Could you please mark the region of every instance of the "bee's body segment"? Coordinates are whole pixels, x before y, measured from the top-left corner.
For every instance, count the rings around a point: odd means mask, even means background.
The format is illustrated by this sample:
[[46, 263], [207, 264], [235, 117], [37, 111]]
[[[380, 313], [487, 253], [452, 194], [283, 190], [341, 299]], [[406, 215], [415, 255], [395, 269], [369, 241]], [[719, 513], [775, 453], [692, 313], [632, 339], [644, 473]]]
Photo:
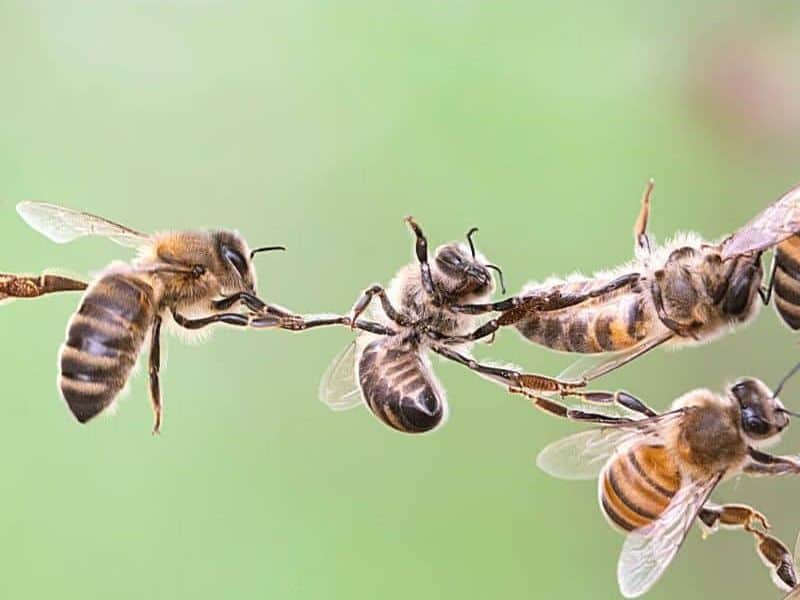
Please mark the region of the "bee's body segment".
[[417, 348], [409, 341], [398, 343], [392, 338], [379, 338], [366, 345], [358, 360], [358, 378], [367, 407], [383, 422], [394, 429], [409, 433], [421, 433], [435, 428], [447, 417], [443, 394]]
[[601, 476], [599, 489], [601, 506], [610, 523], [617, 528], [627, 532], [649, 525], [661, 516], [680, 487], [681, 476], [676, 464], [664, 446], [640, 444], [619, 453], [606, 467]]
[[[653, 306], [641, 292], [640, 286], [622, 288], [564, 309], [542, 312], [532, 312], [514, 326], [529, 341], [559, 351], [586, 354], [623, 351], [635, 347], [657, 329], [663, 331], [659, 326]], [[591, 288], [604, 286], [605, 281], [585, 280], [578, 282], [569, 282], [549, 288], [549, 292], [565, 296], [584, 293]]]
[[776, 251], [775, 262], [775, 269], [773, 279], [773, 291], [775, 295], [775, 303], [776, 309], [782, 319], [791, 329], [796, 330], [800, 329], [800, 235], [795, 235], [779, 245]]
[[110, 405], [126, 384], [156, 313], [153, 289], [147, 282], [128, 273], [117, 272], [100, 277], [85, 295], [77, 312], [70, 321], [60, 359], [60, 387], [62, 395], [76, 418], [83, 423], [94, 417]]

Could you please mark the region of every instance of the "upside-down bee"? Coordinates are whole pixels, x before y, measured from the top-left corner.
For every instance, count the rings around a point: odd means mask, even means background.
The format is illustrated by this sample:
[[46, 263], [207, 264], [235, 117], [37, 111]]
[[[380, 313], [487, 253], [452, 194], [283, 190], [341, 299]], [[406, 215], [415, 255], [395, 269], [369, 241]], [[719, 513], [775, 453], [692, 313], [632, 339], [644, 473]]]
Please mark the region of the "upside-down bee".
[[[31, 227], [58, 243], [65, 243], [86, 235], [103, 236], [125, 246], [137, 248], [140, 256], [130, 264], [114, 262], [90, 283], [52, 275], [33, 277], [0, 274], [0, 298], [31, 298], [54, 292], [87, 289], [79, 308], [69, 321], [66, 340], [60, 352], [60, 392], [76, 419], [85, 423], [112, 405], [126, 384], [143, 346], [150, 339], [149, 371], [151, 399], [155, 415], [154, 432], [158, 432], [161, 424], [161, 396], [159, 380], [161, 326], [164, 321], [189, 330], [196, 330], [215, 323], [254, 328], [274, 327], [295, 330], [324, 325], [350, 323], [346, 317], [323, 316], [304, 318], [261, 300], [255, 293], [256, 277], [252, 262], [255, 253], [283, 248], [267, 247], [250, 250], [241, 235], [233, 231], [169, 231], [150, 236], [97, 216], [45, 203], [25, 202], [18, 205], [17, 211]], [[228, 311], [238, 303], [248, 308], [249, 314]]]
[[[786, 324], [796, 330], [800, 325], [800, 230], [800, 186], [793, 188], [744, 227], [719, 243], [707, 243], [695, 234], [682, 235], [662, 246], [655, 246], [647, 233], [653, 181], [646, 187], [634, 232], [636, 243], [634, 262], [608, 273], [600, 273], [590, 278], [576, 276], [567, 280], [554, 280], [527, 286], [520, 295], [495, 303], [451, 306], [452, 310], [466, 314], [501, 313], [484, 328], [512, 326], [528, 341], [562, 352], [602, 355], [600, 362], [587, 369], [580, 362], [570, 369], [575, 381], [543, 380], [541, 391], [553, 391], [579, 387], [629, 362], [660, 345], [681, 345], [708, 342], [753, 319], [762, 304], [768, 304], [773, 288], [777, 297], [776, 308]], [[763, 270], [760, 258], [764, 252], [778, 246], [771, 280], [762, 287]]]
[[626, 392], [577, 392], [578, 396], [591, 403], [624, 408], [625, 417], [573, 408], [526, 390], [514, 390], [533, 398], [534, 405], [550, 414], [577, 421], [599, 424], [599, 428], [572, 435], [545, 448], [536, 462], [547, 473], [563, 479], [598, 479], [601, 510], [611, 525], [627, 535], [618, 566], [618, 581], [624, 597], [638, 597], [652, 587], [673, 559], [696, 518], [708, 533], [720, 525], [750, 529], [757, 523], [769, 527], [763, 515], [744, 505], [719, 506], [709, 503], [709, 498], [719, 483], [738, 474], [761, 475], [800, 474], [800, 459], [793, 456], [777, 456], [765, 453], [761, 448], [777, 440], [795, 414], [787, 410], [778, 398], [785, 382], [800, 369], [798, 364], [772, 393], [760, 380], [749, 378], [739, 380], [720, 395], [705, 389], [694, 390], [675, 400], [667, 412], [657, 413]]
[[[496, 288], [490, 270], [497, 271], [502, 285], [502, 272], [476, 251], [472, 238], [477, 229], [472, 229], [467, 235], [467, 244], [451, 242], [436, 249], [433, 261], [429, 263], [427, 241], [419, 225], [410, 216], [407, 221], [416, 238], [415, 253], [417, 262], [403, 266], [386, 290], [378, 284], [368, 288], [354, 306], [349, 322], [363, 331], [334, 361], [322, 381], [320, 391], [321, 400], [338, 411], [362, 402], [386, 425], [406, 433], [425, 433], [441, 425], [448, 413], [444, 391], [431, 370], [427, 352], [431, 351], [468, 367], [483, 376], [509, 386], [534, 386], [538, 376], [476, 362], [468, 353], [469, 347], [476, 341], [489, 336], [490, 332], [475, 328], [480, 318], [452, 313], [447, 308], [454, 303], [487, 300]], [[377, 295], [383, 313], [374, 313], [375, 319], [368, 328], [359, 317]]]

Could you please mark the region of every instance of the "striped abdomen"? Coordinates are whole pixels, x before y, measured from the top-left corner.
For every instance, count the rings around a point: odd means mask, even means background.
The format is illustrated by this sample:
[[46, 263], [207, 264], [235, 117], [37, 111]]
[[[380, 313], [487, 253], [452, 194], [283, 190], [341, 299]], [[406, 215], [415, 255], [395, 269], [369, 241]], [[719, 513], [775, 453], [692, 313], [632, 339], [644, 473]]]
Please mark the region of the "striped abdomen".
[[[533, 313], [515, 325], [519, 332], [530, 341], [555, 350], [577, 353], [598, 353], [624, 350], [635, 346], [645, 338], [658, 321], [649, 302], [643, 293], [635, 291], [624, 291], [600, 298], [587, 300], [572, 307], [555, 311]], [[579, 284], [588, 285], [594, 282], [588, 281]], [[565, 284], [571, 286], [578, 284]]]
[[776, 265], [773, 293], [774, 292], [776, 310], [787, 325], [794, 330], [800, 329], [800, 235], [796, 235], [781, 243], [777, 248], [775, 257]]
[[663, 446], [639, 445], [618, 454], [606, 467], [600, 477], [600, 498], [602, 510], [613, 525], [626, 532], [641, 528], [658, 519], [667, 507], [680, 486], [681, 478], [677, 467]]
[[85, 423], [110, 405], [127, 382], [149, 328], [155, 316], [152, 288], [146, 283], [127, 274], [109, 274], [97, 281], [86, 294], [79, 309], [69, 323], [66, 340], [61, 352], [60, 389], [65, 400], [78, 421]]
[[366, 345], [358, 360], [358, 379], [364, 399], [369, 409], [388, 426], [406, 433], [422, 433], [434, 430], [442, 421], [446, 414], [446, 405], [440, 389], [428, 367], [424, 363], [418, 348], [410, 342], [398, 344], [392, 338], [383, 338]]

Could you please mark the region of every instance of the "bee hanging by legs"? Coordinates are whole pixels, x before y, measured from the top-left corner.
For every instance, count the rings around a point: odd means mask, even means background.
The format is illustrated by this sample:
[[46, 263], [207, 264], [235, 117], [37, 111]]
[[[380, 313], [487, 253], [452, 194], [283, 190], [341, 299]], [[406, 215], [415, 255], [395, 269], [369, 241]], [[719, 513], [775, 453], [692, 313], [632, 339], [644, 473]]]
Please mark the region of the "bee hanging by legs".
[[[429, 351], [463, 365], [484, 377], [509, 387], [531, 387], [561, 391], [568, 384], [542, 376], [478, 362], [469, 355], [469, 349], [474, 343], [491, 337], [498, 327], [496, 322], [481, 324], [480, 317], [455, 313], [448, 308], [454, 304], [489, 299], [496, 288], [491, 271], [496, 271], [502, 287], [502, 271], [476, 251], [473, 239], [475, 228], [467, 232], [467, 242], [451, 242], [436, 249], [430, 262], [427, 239], [418, 223], [410, 216], [407, 220], [415, 239], [414, 261], [400, 269], [387, 289], [378, 284], [368, 287], [355, 304], [350, 318], [353, 326], [363, 331], [334, 362], [324, 377], [321, 386], [321, 399], [334, 409], [348, 408], [362, 402], [386, 425], [405, 433], [425, 433], [440, 426], [448, 413], [444, 391], [430, 368]], [[381, 307], [367, 329], [361, 317], [376, 298]]]

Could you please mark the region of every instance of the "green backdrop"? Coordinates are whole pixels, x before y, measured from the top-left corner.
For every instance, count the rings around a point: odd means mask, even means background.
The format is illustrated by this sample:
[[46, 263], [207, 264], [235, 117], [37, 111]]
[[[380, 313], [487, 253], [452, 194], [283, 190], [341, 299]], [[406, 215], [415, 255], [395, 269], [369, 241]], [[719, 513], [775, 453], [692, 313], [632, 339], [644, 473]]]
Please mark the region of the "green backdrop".
[[[552, 274], [605, 268], [630, 259], [638, 199], [647, 177], [657, 178], [652, 226], [659, 239], [686, 227], [716, 238], [739, 226], [798, 180], [800, 9], [785, 2], [439, 2], [243, 2], [212, 0], [0, 1], [0, 271], [38, 272], [49, 266], [87, 274], [129, 254], [105, 240], [86, 240], [58, 247], [25, 226], [12, 209], [19, 200], [39, 199], [89, 210], [144, 230], [213, 226], [238, 228], [254, 244], [286, 243], [289, 253], [258, 257], [261, 294], [298, 311], [345, 311], [368, 283], [385, 282], [411, 255], [411, 238], [401, 218], [413, 213], [437, 245], [479, 225], [479, 247], [504, 269], [511, 289]], [[17, 599], [262, 598], [300, 599], [618, 598], [614, 569], [622, 541], [599, 514], [594, 484], [552, 481], [535, 468], [535, 456], [544, 445], [578, 428], [548, 418], [456, 365], [434, 362], [451, 400], [451, 421], [435, 435], [414, 438], [392, 433], [362, 409], [335, 415], [317, 400], [317, 384], [329, 361], [352, 337], [345, 329], [305, 333], [219, 331], [201, 347], [167, 340], [168, 364], [162, 376], [165, 408], [163, 435], [153, 438], [145, 377], [136, 376], [116, 415], [80, 427], [56, 395], [56, 353], [78, 297], [66, 295], [2, 307], [0, 462], [0, 597]], [[738, 375], [755, 375], [774, 383], [799, 357], [797, 343], [769, 308], [751, 328], [701, 349], [655, 353], [602, 382], [604, 388], [626, 387], [659, 408], [694, 386], [717, 388]], [[704, 542], [696, 530], [650, 598], [779, 598], [746, 536], [725, 531]], [[715, 499], [754, 503], [771, 517], [777, 534], [792, 545], [798, 530], [798, 480], [744, 480], [725, 483]], [[476, 354], [556, 375], [571, 361], [506, 334]], [[779, 449], [787, 453], [800, 446], [800, 431], [789, 431]], [[788, 405], [800, 409], [799, 381], [783, 395]]]

